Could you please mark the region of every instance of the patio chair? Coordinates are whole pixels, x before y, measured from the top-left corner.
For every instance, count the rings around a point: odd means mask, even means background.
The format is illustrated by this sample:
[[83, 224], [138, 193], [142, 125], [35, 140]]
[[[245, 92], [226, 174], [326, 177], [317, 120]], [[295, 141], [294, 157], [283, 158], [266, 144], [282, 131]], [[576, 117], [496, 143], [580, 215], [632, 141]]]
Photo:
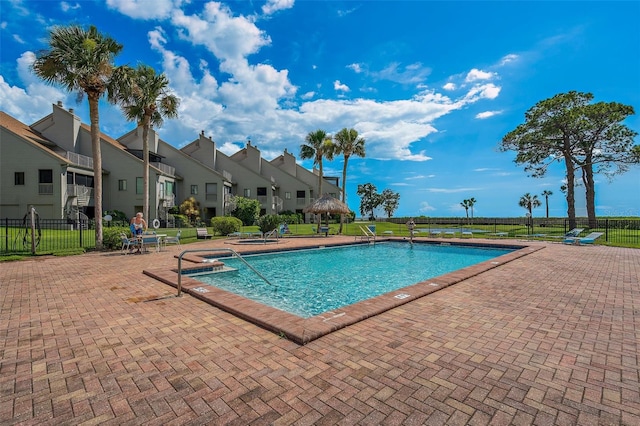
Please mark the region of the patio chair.
[[140, 247], [138, 238], [135, 237], [129, 238], [125, 233], [121, 233], [120, 236], [122, 245], [121, 249], [121, 253], [124, 254], [128, 254], [134, 249], [139, 249], [139, 246]]
[[163, 242], [165, 246], [168, 244], [177, 244], [179, 247], [181, 244], [180, 242], [181, 230], [179, 230], [176, 235], [177, 236], [170, 236], [164, 237]]
[[592, 232], [584, 237], [574, 237], [566, 238], [563, 242], [566, 244], [582, 245], [583, 244], [593, 244], [598, 238], [604, 234], [603, 232]]

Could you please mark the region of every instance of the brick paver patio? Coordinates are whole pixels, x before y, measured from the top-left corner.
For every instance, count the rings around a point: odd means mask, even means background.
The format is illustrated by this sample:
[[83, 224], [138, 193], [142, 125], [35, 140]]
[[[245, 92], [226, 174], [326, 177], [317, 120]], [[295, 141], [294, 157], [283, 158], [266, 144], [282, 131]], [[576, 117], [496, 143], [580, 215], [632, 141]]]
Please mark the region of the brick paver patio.
[[[0, 263], [0, 424], [81, 424], [144, 425], [186, 424], [363, 425], [467, 425], [501, 424], [508, 425], [640, 425], [640, 250], [599, 246], [579, 247], [533, 242], [542, 249], [411, 302], [339, 330], [302, 346], [187, 295], [175, 298], [175, 289], [140, 272], [145, 268], [176, 264], [174, 257], [181, 249], [173, 246], [161, 253], [124, 256], [117, 253], [92, 253], [79, 256]], [[181, 248], [205, 247], [225, 243], [206, 241]], [[286, 244], [304, 244], [303, 238]]]

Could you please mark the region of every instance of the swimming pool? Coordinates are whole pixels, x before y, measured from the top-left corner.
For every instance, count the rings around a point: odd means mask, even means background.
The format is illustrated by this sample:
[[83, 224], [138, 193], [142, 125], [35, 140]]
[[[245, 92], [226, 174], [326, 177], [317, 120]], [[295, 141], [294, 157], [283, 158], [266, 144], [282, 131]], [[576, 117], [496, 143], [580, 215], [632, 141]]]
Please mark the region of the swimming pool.
[[[191, 273], [216, 270], [216, 263], [207, 262], [208, 253], [216, 252], [216, 247], [221, 248], [226, 256], [228, 250], [226, 241], [219, 241], [217, 246], [211, 247], [212, 242], [203, 248], [201, 255], [191, 254], [200, 250], [190, 250], [191, 253], [183, 252], [184, 259], [191, 262], [191, 266], [183, 266], [180, 285], [178, 270], [172, 263], [144, 268], [143, 273], [177, 289], [181, 289], [186, 294], [236, 317], [259, 326], [293, 342], [302, 345], [346, 327], [414, 301], [469, 279], [482, 273], [538, 251], [543, 250], [545, 246], [540, 244], [499, 242], [489, 240], [482, 242], [473, 241], [455, 242], [457, 246], [493, 248], [512, 250], [506, 254], [422, 281], [414, 276], [411, 285], [307, 318], [292, 314], [211, 285], [207, 285], [195, 280]], [[353, 246], [353, 240], [347, 237], [335, 237], [329, 240], [314, 238], [291, 239], [287, 244], [289, 249], [304, 249], [346, 245]], [[273, 252], [275, 246], [256, 245], [252, 246], [237, 246], [243, 256], [259, 252]], [[416, 241], [413, 246], [424, 245], [454, 245], [453, 242]], [[385, 261], [375, 256], [368, 259], [369, 263]], [[341, 270], [341, 276], [350, 275], [350, 271]], [[410, 243], [404, 239], [404, 244]]]
[[219, 258], [225, 265], [236, 270], [228, 272], [192, 275], [193, 279], [304, 318], [308, 318], [374, 297], [509, 253], [513, 249], [466, 246], [423, 244], [409, 244], [405, 242], [386, 242], [373, 245], [364, 244], [337, 247], [243, 256], [246, 261], [267, 279], [268, 283], [237, 258]]

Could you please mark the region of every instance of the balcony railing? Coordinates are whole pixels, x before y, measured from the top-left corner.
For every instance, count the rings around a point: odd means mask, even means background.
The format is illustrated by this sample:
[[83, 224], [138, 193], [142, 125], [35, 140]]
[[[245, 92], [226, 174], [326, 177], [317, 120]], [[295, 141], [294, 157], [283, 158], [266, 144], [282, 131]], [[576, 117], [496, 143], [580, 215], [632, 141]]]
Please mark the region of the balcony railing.
[[41, 195], [52, 195], [53, 193], [53, 183], [40, 183], [38, 187], [39, 188], [39, 192], [37, 192]]
[[257, 200], [262, 204], [265, 204], [267, 201], [267, 196], [257, 196]]
[[205, 199], [208, 201], [217, 201], [217, 193], [212, 193], [210, 194], [206, 194]]
[[72, 152], [68, 151], [65, 153], [65, 157], [71, 162], [76, 165], [88, 168], [93, 168], [93, 159], [90, 157]]
[[164, 163], [156, 162], [151, 162], [150, 164], [159, 169], [164, 173], [169, 174], [167, 175], [175, 176], [175, 167], [168, 165]]

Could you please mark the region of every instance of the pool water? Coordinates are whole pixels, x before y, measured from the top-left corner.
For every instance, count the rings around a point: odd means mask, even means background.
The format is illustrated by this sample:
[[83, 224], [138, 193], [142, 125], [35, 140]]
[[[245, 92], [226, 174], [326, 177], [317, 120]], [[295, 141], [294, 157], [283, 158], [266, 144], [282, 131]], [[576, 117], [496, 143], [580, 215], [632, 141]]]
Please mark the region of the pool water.
[[306, 318], [313, 316], [386, 293], [509, 253], [514, 250], [480, 247], [386, 242], [373, 245], [366, 244], [245, 256], [242, 257], [272, 284], [267, 283], [237, 258], [219, 258], [224, 264], [237, 269], [236, 271], [190, 276], [198, 281], [223, 289], [272, 307]]

